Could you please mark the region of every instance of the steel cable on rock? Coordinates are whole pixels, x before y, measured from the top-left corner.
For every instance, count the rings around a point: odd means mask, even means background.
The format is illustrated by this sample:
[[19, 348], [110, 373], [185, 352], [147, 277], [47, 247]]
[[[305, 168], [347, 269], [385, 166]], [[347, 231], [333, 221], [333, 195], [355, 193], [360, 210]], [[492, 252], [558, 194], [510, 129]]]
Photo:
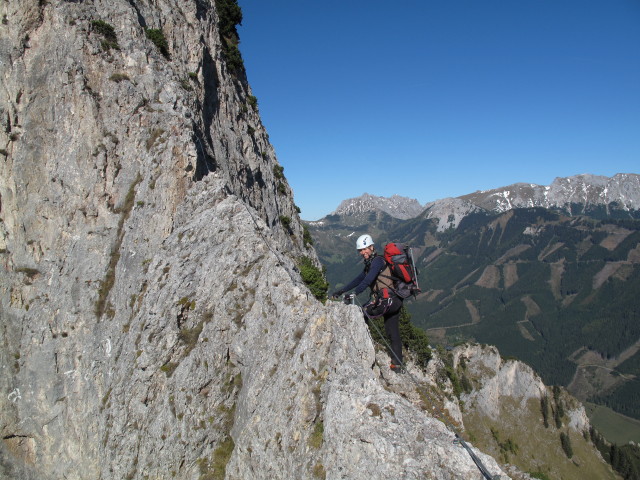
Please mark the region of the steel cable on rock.
[[[355, 295], [350, 295], [349, 298], [353, 300], [368, 320], [368, 324], [372, 326], [387, 348], [393, 355], [403, 371], [407, 374], [416, 387], [424, 392], [425, 398], [434, 410], [438, 412], [437, 416], [456, 437], [454, 443], [461, 445], [468, 453], [480, 472], [486, 480], [500, 480], [500, 475], [493, 476], [467, 443], [461, 436], [455, 426], [445, 418], [443, 411], [435, 405], [430, 399], [431, 397], [426, 388], [423, 387], [414, 375], [409, 372], [405, 364], [398, 357], [387, 340], [373, 320], [379, 317], [371, 317]], [[370, 338], [373, 340], [370, 333]]]
[[251, 212], [249, 206], [243, 200], [242, 203], [252, 219], [258, 233], [262, 238], [264, 242], [272, 253], [275, 255], [279, 262], [285, 270], [294, 284], [298, 284], [299, 283], [296, 279], [291, 271], [287, 268], [286, 264], [283, 260], [279, 252], [272, 247], [264, 234], [263, 236], [262, 230], [258, 224], [257, 220], [256, 220]]

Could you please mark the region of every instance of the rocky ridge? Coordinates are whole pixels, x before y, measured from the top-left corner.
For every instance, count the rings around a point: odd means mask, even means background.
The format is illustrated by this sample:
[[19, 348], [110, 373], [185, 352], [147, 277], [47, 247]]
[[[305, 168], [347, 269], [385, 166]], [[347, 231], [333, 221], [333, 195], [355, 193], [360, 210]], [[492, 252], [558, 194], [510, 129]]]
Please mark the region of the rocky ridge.
[[[3, 271], [0, 281], [1, 343], [0, 476], [27, 479], [258, 478], [398, 478], [477, 479], [477, 468], [443, 423], [391, 388], [377, 366], [374, 346], [357, 307], [317, 302], [302, 282], [295, 262], [300, 256], [317, 257], [302, 241], [302, 230], [292, 195], [269, 143], [243, 71], [228, 65], [214, 2], [163, 0], [152, 3], [109, 0], [98, 2], [3, 2], [0, 32], [0, 60], [5, 67], [0, 105], [0, 255]], [[490, 457], [477, 452], [493, 473], [502, 468]]]

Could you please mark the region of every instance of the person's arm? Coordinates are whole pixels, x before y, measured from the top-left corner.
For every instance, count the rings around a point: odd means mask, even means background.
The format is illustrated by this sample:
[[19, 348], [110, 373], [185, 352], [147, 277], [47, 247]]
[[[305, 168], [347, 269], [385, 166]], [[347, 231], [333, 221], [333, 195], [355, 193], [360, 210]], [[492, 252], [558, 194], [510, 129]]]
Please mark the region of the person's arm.
[[380, 272], [385, 268], [386, 264], [384, 258], [380, 256], [376, 256], [372, 261], [369, 271], [366, 275], [362, 274], [363, 278], [362, 279], [355, 289], [355, 294], [358, 295], [363, 292], [366, 288], [370, 287], [376, 279]]
[[348, 284], [338, 291], [336, 292], [339, 296], [340, 295], [351, 290], [360, 284], [365, 277], [365, 275], [364, 271], [363, 271]]

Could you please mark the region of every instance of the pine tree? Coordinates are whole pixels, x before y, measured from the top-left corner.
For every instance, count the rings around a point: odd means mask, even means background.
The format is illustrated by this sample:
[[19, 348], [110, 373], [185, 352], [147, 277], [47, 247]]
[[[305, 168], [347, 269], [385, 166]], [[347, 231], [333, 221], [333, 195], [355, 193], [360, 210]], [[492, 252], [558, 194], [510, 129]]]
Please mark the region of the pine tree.
[[416, 363], [421, 367], [425, 368], [432, 356], [428, 338], [425, 332], [421, 329], [414, 326], [411, 322], [411, 315], [403, 305], [400, 313], [399, 328], [403, 346], [415, 354], [416, 358]]
[[568, 458], [571, 459], [573, 456], [573, 452], [569, 435], [564, 432], [560, 432], [560, 439], [563, 450]]
[[543, 418], [543, 420], [545, 428], [548, 428], [549, 426], [548, 418], [549, 414], [549, 400], [547, 395], [545, 393], [545, 395], [541, 397], [541, 410]]

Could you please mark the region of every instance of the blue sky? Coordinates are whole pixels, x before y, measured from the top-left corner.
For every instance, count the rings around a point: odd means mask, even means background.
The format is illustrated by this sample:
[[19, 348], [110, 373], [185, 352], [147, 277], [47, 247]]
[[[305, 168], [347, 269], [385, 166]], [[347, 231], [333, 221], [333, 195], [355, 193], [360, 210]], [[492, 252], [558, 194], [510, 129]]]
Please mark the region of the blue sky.
[[554, 178], [586, 173], [610, 176], [616, 173], [640, 173], [640, 0], [400, 0], [394, 1], [362, 0], [237, 0], [243, 11], [240, 46], [252, 91], [258, 99], [261, 117], [305, 220], [316, 220], [336, 209], [341, 200], [367, 193], [382, 196], [397, 194], [417, 199], [421, 203], [522, 182], [548, 185]]

